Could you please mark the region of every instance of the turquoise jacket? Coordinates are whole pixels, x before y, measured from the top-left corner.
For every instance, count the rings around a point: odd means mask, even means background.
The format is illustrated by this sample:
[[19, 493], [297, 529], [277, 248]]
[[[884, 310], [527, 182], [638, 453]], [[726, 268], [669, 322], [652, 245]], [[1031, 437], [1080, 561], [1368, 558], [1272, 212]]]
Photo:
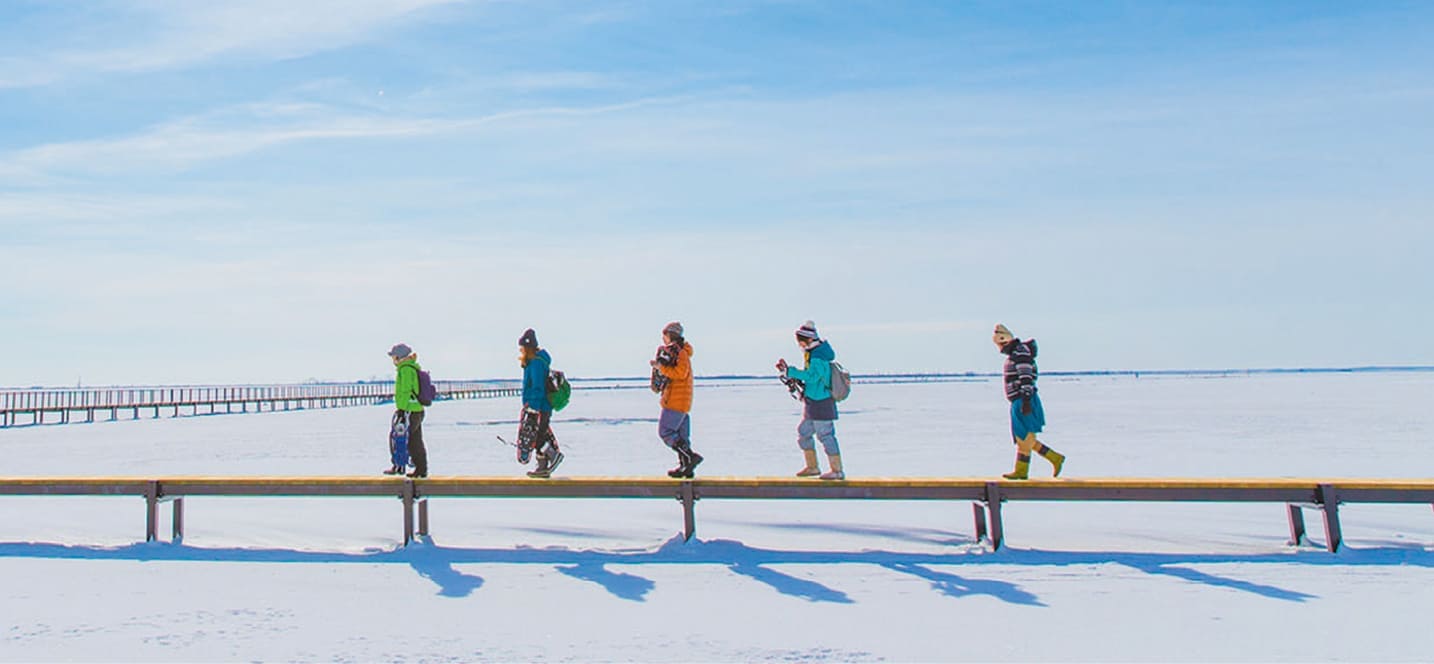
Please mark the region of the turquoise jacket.
[[804, 382], [804, 396], [811, 401], [821, 401], [831, 398], [831, 362], [835, 360], [835, 354], [829, 343], [822, 341], [819, 345], [805, 353], [806, 366], [800, 370], [789, 365], [786, 371], [787, 376]]
[[524, 369], [522, 399], [525, 406], [541, 412], [551, 412], [552, 408], [547, 391], [547, 383], [551, 362], [550, 354], [545, 350], [540, 350], [536, 353], [536, 357], [529, 361]]
[[397, 409], [408, 412], [421, 412], [425, 409], [418, 400], [419, 384], [418, 372], [420, 368], [416, 360], [407, 359], [400, 362], [397, 366], [394, 394], [394, 401]]

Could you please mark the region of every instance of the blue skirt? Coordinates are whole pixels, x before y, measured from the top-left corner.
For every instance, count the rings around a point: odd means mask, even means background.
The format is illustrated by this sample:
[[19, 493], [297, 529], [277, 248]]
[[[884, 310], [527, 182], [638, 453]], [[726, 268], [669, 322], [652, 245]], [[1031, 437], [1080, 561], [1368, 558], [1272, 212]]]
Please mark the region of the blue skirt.
[[1018, 441], [1030, 434], [1040, 433], [1043, 429], [1045, 422], [1045, 418], [1039, 393], [1031, 396], [1032, 405], [1030, 414], [1022, 413], [1022, 399], [1018, 399], [1011, 403], [1011, 408], [1010, 412], [1013, 441]]

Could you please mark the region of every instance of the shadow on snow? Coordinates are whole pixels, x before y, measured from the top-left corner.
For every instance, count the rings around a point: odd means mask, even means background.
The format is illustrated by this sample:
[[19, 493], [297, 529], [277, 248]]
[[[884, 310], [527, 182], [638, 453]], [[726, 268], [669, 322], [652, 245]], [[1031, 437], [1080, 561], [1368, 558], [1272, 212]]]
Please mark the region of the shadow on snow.
[[406, 564], [437, 586], [442, 597], [467, 597], [483, 586], [484, 578], [459, 571], [454, 565], [489, 564], [548, 564], [564, 575], [599, 585], [619, 599], [642, 602], [657, 583], [636, 574], [611, 571], [607, 565], [683, 564], [724, 566], [734, 573], [768, 585], [779, 593], [812, 602], [855, 604], [849, 595], [813, 580], [777, 571], [775, 565], [835, 565], [866, 564], [929, 581], [933, 590], [950, 597], [988, 596], [1016, 605], [1046, 606], [1037, 596], [1010, 581], [959, 575], [936, 566], [953, 566], [973, 570], [984, 566], [1041, 567], [1119, 565], [1148, 574], [1250, 593], [1275, 600], [1303, 602], [1318, 596], [1263, 583], [1220, 575], [1191, 566], [1234, 564], [1292, 564], [1321, 567], [1360, 566], [1412, 566], [1434, 568], [1434, 553], [1421, 546], [1384, 541], [1374, 548], [1350, 549], [1335, 556], [1322, 551], [1292, 549], [1280, 552], [1245, 554], [1193, 553], [1070, 552], [1007, 548], [994, 553], [973, 544], [952, 553], [910, 553], [886, 551], [801, 551], [758, 548], [733, 540], [683, 541], [680, 534], [656, 549], [585, 550], [562, 547], [493, 549], [440, 546], [425, 537], [409, 548], [355, 552], [336, 552], [247, 548], [203, 548], [171, 543], [138, 543], [119, 547], [77, 546], [47, 543], [0, 543], [0, 558], [139, 561], [146, 562], [179, 561], [322, 564]]

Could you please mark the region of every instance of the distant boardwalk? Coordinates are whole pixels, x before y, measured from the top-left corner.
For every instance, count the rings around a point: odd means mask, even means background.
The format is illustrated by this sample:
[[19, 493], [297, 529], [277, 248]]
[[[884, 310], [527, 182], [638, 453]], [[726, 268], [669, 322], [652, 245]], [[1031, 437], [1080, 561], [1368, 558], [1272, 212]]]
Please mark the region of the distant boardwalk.
[[[343, 407], [375, 404], [393, 400], [392, 384], [387, 382], [370, 383], [323, 383], [288, 385], [116, 387], [84, 389], [37, 389], [0, 391], [0, 427], [54, 423], [89, 422], [146, 417], [219, 414]], [[519, 388], [508, 381], [435, 381], [441, 399], [486, 398], [519, 395]]]

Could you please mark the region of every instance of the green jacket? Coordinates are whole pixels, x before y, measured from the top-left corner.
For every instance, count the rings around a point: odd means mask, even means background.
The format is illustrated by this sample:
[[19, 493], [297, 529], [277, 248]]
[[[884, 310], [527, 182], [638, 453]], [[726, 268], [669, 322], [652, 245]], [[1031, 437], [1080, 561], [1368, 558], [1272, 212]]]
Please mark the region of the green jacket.
[[398, 363], [394, 392], [394, 401], [397, 409], [408, 412], [422, 412], [424, 408], [417, 398], [419, 390], [418, 372], [420, 368], [416, 360], [408, 359]]

